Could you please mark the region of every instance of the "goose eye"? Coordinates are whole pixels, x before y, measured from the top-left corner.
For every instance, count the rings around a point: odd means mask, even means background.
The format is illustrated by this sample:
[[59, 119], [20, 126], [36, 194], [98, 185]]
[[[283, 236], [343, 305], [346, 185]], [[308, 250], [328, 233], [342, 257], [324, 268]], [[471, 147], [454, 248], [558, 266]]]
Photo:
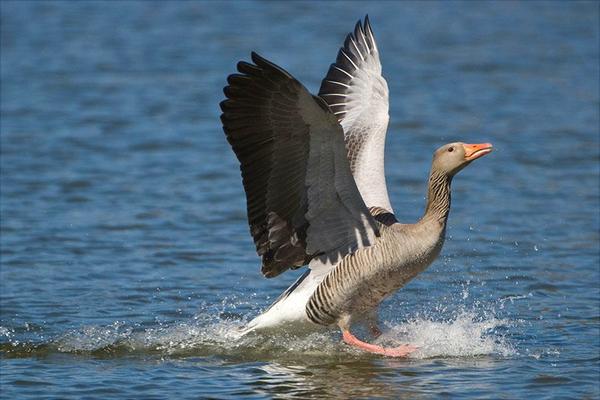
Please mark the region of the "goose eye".
[[454, 151], [454, 147], [449, 147], [448, 150], [448, 152], [453, 152]]

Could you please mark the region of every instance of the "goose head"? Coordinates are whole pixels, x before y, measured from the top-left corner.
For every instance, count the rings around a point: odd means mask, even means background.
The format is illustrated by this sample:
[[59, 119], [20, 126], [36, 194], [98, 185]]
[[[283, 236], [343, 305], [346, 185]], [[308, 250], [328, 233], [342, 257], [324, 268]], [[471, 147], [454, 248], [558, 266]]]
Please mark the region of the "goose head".
[[474, 160], [484, 156], [492, 151], [492, 143], [482, 143], [472, 144], [457, 142], [453, 143], [448, 143], [437, 149], [433, 155], [433, 163], [432, 167], [438, 171], [444, 173], [450, 177], [452, 177]]
[[488, 143], [472, 144], [468, 144], [460, 142], [445, 144], [434, 152], [432, 168], [447, 175], [447, 176], [452, 177], [461, 170], [475, 160], [491, 152], [492, 150], [492, 144]]

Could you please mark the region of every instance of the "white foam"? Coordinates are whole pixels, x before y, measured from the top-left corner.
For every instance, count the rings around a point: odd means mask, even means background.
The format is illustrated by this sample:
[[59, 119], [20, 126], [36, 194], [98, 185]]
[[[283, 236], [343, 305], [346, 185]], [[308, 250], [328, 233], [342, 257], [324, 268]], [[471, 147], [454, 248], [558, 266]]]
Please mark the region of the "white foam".
[[14, 333], [14, 331], [10, 329], [3, 326], [0, 326], [0, 337], [4, 336], [5, 337], [10, 338]]
[[124, 322], [116, 321], [112, 324], [107, 326], [85, 326], [77, 330], [73, 330], [66, 333], [54, 341], [59, 351], [64, 352], [86, 352], [98, 350], [115, 344], [130, 337], [133, 328], [127, 326]]
[[480, 319], [472, 312], [462, 311], [450, 320], [440, 321], [423, 318], [415, 318], [406, 323], [393, 326], [378, 339], [377, 343], [384, 343], [391, 342], [396, 345], [403, 343], [409, 343], [420, 348], [410, 358], [454, 357], [470, 357], [484, 355], [494, 355], [506, 357], [515, 354], [515, 351], [503, 334], [498, 332], [498, 328], [506, 326], [506, 321], [494, 318]]
[[[169, 325], [158, 324], [155, 328], [137, 329], [119, 321], [107, 326], [88, 326], [66, 333], [54, 341], [60, 352], [91, 352], [113, 347], [128, 352], [157, 352], [165, 356], [208, 356], [212, 355], [250, 357], [267, 357], [338, 356], [363, 357], [368, 355], [341, 343], [339, 332], [335, 329], [305, 336], [284, 335], [263, 336], [249, 335], [240, 337], [239, 332], [246, 321], [228, 321], [218, 320], [206, 314], [200, 314], [192, 320]], [[417, 345], [419, 349], [410, 358], [457, 357], [470, 357], [483, 355], [508, 356], [516, 353], [498, 328], [507, 326], [507, 322], [493, 317], [478, 318], [474, 312], [462, 311], [449, 320], [435, 320], [429, 317], [415, 317], [404, 323], [385, 323], [384, 334], [374, 342], [391, 347], [406, 343]]]

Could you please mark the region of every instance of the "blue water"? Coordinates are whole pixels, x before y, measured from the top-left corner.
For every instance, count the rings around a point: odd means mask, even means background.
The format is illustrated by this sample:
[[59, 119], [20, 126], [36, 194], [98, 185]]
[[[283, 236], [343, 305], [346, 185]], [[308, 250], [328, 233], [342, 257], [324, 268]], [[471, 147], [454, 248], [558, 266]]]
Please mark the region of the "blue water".
[[[351, 2], [1, 2], [1, 143], [0, 394], [7, 399], [84, 398], [399, 398], [476, 397], [483, 398], [596, 398], [600, 397], [599, 146], [599, 4], [595, 2]], [[272, 301], [298, 274], [293, 271], [273, 280], [263, 279], [245, 221], [245, 201], [237, 163], [222, 133], [218, 107], [226, 77], [253, 49], [282, 66], [315, 92], [346, 34], [366, 12], [371, 16], [390, 90], [391, 102], [386, 164], [392, 202], [401, 222], [414, 222], [423, 211], [426, 179], [433, 150], [448, 141], [493, 142], [496, 151], [466, 168], [454, 181], [447, 242], [438, 262], [381, 306], [386, 332], [380, 341], [411, 342], [421, 347], [410, 359], [398, 360], [363, 354], [342, 345], [337, 331], [309, 336], [235, 340], [233, 332]]]

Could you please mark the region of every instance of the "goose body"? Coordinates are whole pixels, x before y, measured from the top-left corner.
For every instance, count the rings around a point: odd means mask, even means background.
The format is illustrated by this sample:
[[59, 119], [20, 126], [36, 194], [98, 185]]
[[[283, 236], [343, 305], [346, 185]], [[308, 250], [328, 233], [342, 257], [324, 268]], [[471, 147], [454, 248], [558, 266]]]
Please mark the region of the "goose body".
[[489, 143], [474, 145], [451, 143], [443, 146], [435, 152], [429, 179], [428, 199], [425, 214], [416, 224], [402, 224], [397, 221], [388, 197], [384, 171], [385, 136], [388, 123], [388, 86], [382, 75], [378, 48], [367, 16], [363, 25], [360, 20], [349, 35], [322, 83], [318, 96], [312, 95], [286, 71], [252, 52], [252, 63], [238, 62], [238, 74], [230, 75], [224, 91], [227, 99], [221, 103], [224, 131], [239, 161], [246, 195], [250, 230], [262, 261], [262, 272], [267, 277], [275, 277], [286, 270], [308, 266], [308, 270], [264, 312], [249, 323], [243, 333], [283, 329], [308, 330], [337, 325], [342, 330], [344, 341], [363, 350], [391, 356], [404, 356], [415, 349], [411, 346], [387, 349], [361, 341], [349, 332], [354, 322], [368, 322], [373, 334], [378, 335], [376, 309], [382, 300], [403, 286], [430, 265], [442, 249], [450, 204], [450, 187], [453, 176], [472, 161], [491, 151]]
[[251, 321], [247, 329], [252, 330], [278, 329], [287, 326], [296, 330], [309, 329], [324, 326], [339, 324], [349, 327], [354, 323], [375, 318], [371, 312], [385, 298], [399, 289], [430, 265], [440, 252], [444, 241], [443, 227], [435, 221], [428, 219], [416, 224], [401, 224], [396, 222], [389, 225], [380, 224], [380, 238], [371, 246], [361, 248], [342, 259], [339, 263], [332, 265], [316, 259], [311, 262], [308, 271], [277, 300], [267, 311]]

